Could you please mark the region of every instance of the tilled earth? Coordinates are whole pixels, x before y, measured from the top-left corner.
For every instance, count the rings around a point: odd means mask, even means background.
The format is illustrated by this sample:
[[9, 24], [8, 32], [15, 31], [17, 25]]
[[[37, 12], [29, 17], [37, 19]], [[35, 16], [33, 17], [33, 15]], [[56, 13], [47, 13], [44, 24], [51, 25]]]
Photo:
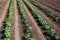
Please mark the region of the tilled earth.
[[[18, 10], [17, 0], [13, 0], [13, 6], [12, 4], [13, 8], [13, 16], [11, 22], [11, 31], [10, 29], [11, 34], [10, 39], [13, 40], [23, 40], [24, 31], [23, 33], [24, 29], [24, 24], [22, 24], [21, 16]], [[21, 3], [24, 10], [26, 16], [29, 24], [31, 25], [33, 29], [32, 28], [31, 34], [35, 39], [36, 40], [50, 40], [50, 37], [47, 36], [43, 34], [45, 30], [41, 29], [43, 28], [37, 24], [36, 20], [32, 15], [32, 13], [31, 13], [23, 2], [24, 1], [20, 0], [20, 4]], [[10, 0], [3, 1], [1, 0], [0, 3], [1, 1], [0, 7], [1, 11], [0, 9], [0, 32], [2, 31], [4, 27], [3, 28], [3, 23], [6, 19], [6, 17], [8, 13], [7, 14], [8, 11]], [[60, 35], [60, 30], [59, 32], [60, 28], [57, 26], [59, 25], [57, 25], [49, 18], [44, 14], [45, 13], [41, 11], [30, 3], [31, 2], [27, 1], [28, 2], [36, 9], [34, 10], [37, 10], [40, 14], [48, 23], [51, 27], [51, 28], [55, 29], [57, 34]], [[1, 36], [2, 35], [1, 37], [0, 35], [0, 39], [1, 40], [2, 40], [1, 38], [2, 36], [4, 35], [0, 33]], [[1, 9], [1, 7], [2, 7], [2, 8]], [[53, 10], [53, 9], [52, 8], [52, 10]], [[60, 14], [59, 13], [59, 15], [60, 15]]]
[[60, 0], [52, 0], [54, 1], [50, 0], [35, 0], [41, 3], [54, 9], [60, 12]]

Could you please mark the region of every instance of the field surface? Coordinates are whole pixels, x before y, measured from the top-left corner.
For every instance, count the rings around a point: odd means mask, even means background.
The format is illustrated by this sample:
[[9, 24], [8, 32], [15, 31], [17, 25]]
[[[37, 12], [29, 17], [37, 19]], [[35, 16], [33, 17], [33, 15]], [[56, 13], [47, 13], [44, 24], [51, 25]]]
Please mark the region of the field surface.
[[3, 0], [5, 1], [1, 0], [0, 1], [0, 40], [60, 40], [60, 1], [58, 0], [53, 0], [55, 1], [51, 0], [53, 1], [49, 0]]

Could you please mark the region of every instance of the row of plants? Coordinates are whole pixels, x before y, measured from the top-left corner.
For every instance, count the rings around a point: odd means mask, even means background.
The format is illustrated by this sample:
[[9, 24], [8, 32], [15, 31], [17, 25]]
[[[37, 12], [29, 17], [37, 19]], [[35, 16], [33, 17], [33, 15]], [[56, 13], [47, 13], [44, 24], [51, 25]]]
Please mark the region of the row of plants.
[[24, 14], [24, 10], [22, 6], [22, 5], [19, 0], [18, 0], [17, 4], [18, 6], [19, 12], [21, 16], [23, 24], [24, 24], [24, 29], [25, 27], [24, 31], [25, 29], [24, 40], [34, 40], [34, 37], [31, 37], [31, 32], [32, 28], [28, 23], [28, 21], [26, 15]]
[[41, 6], [39, 6], [41, 5], [37, 3], [32, 0], [29, 0], [30, 2], [40, 10], [44, 11], [47, 16], [53, 19], [53, 21], [54, 21], [60, 24], [59, 20], [60, 22], [60, 18], [54, 14], [49, 11], [45, 8]]
[[45, 19], [43, 19], [37, 10], [35, 10], [29, 2], [26, 1], [28, 0], [23, 0], [23, 1], [29, 10], [32, 14], [35, 19], [38, 20], [39, 24], [43, 26], [42, 27], [46, 30], [46, 34], [47, 36], [51, 36], [54, 40], [60, 40], [60, 37], [57, 35], [55, 30], [50, 28], [49, 24], [47, 23]]
[[12, 17], [12, 0], [10, 0], [10, 3], [8, 13], [5, 24], [4, 33], [5, 36], [3, 40], [10, 40], [10, 34], [11, 36], [10, 30], [10, 26], [11, 26], [10, 22]]

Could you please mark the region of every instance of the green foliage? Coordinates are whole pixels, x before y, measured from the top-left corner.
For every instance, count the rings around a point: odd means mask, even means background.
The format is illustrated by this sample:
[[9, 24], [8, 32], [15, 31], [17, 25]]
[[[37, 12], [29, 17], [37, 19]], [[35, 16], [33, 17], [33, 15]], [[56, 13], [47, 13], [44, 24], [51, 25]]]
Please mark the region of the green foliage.
[[60, 40], [60, 37], [57, 35], [53, 35], [53, 39], [56, 40]]
[[46, 25], [43, 27], [47, 30], [51, 28], [47, 25]]
[[29, 25], [25, 27], [26, 31], [29, 33], [32, 29], [33, 28]]
[[28, 40], [34, 40], [34, 38], [28, 38]]
[[48, 30], [47, 30], [46, 34], [52, 36], [55, 34], [55, 30], [54, 29], [50, 29]]
[[10, 40], [10, 38], [5, 38], [2, 40]]
[[[29, 1], [34, 5], [40, 10], [44, 11], [47, 16], [51, 18], [55, 21], [59, 23], [59, 20], [60, 18], [46, 9], [47, 8], [42, 7], [39, 3], [35, 2], [32, 0]], [[29, 6], [28, 5], [28, 7], [29, 7]]]
[[[43, 26], [47, 31], [46, 34], [52, 36], [55, 34], [55, 30], [54, 29], [50, 29], [50, 26], [49, 25], [44, 18], [42, 18], [38, 11], [34, 9], [32, 5], [29, 5], [31, 4], [26, 1], [28, 0], [23, 0], [23, 1], [27, 7], [34, 17], [38, 20], [39, 24]], [[53, 17], [52, 18], [56, 16], [52, 14], [51, 15], [49, 11], [44, 8], [40, 8], [42, 7], [39, 8], [44, 11], [44, 13], [45, 11], [48, 16], [49, 14], [49, 17]], [[39, 7], [38, 3], [37, 5], [35, 2], [36, 6], [38, 5], [38, 7]], [[57, 19], [59, 18], [56, 18], [56, 21], [59, 21]], [[33, 0], [31, 0], [31, 1], [32, 1]]]
[[4, 29], [5, 31], [4, 33], [6, 37], [10, 37], [10, 27], [7, 27]]
[[25, 39], [28, 39], [30, 37], [30, 33], [26, 33], [24, 36]]
[[3, 40], [10, 40], [10, 38], [9, 38], [11, 34], [10, 32], [10, 28], [11, 24], [10, 23], [12, 16], [12, 1], [10, 0], [10, 6], [8, 11], [9, 11], [7, 19], [6, 17], [6, 21], [5, 25], [6, 25], [4, 29], [4, 33], [5, 37]]
[[24, 34], [24, 38], [27, 40], [33, 40], [33, 38], [30, 38], [30, 36], [32, 28], [28, 23], [28, 21], [24, 13], [24, 9], [23, 9], [21, 4], [19, 0], [18, 3], [17, 2], [19, 10], [21, 15], [23, 24], [24, 24], [26, 33]]
[[32, 38], [34, 37], [30, 38], [30, 33], [26, 33], [24, 36], [25, 39], [28, 40], [34, 40], [34, 38]]
[[24, 24], [28, 23], [29, 22], [25, 19], [22, 20]]

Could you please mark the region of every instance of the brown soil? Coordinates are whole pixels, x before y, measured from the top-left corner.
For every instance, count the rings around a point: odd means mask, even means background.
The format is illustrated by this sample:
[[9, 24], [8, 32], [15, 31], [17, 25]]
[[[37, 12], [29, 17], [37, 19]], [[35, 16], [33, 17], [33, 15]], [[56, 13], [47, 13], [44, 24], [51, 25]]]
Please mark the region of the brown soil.
[[9, 1], [7, 1], [7, 3], [3, 11], [0, 16], [1, 20], [0, 18], [0, 27], [2, 30], [1, 26], [2, 27], [3, 22], [6, 17], [7, 13], [6, 15], [9, 5]]
[[60, 0], [53, 0], [53, 3], [52, 0], [35, 0], [37, 1], [51, 8], [52, 8], [57, 11], [60, 12]]
[[15, 39], [13, 40], [20, 40], [19, 31], [18, 24], [19, 26], [18, 21], [18, 16], [17, 11], [16, 0], [14, 0], [14, 4], [13, 2], [14, 6], [13, 4], [14, 10], [13, 11], [13, 15], [14, 19], [13, 17], [14, 21], [14, 27], [13, 25], [14, 29], [14, 37]]
[[3, 10], [4, 10], [6, 5], [8, 1], [3, 1], [3, 3], [0, 8], [1, 9], [0, 12], [0, 18], [3, 14]]
[[0, 7], [3, 1], [1, 0], [0, 1]]
[[5, 2], [7, 3], [4, 10], [3, 11], [1, 16], [0, 14], [0, 33], [3, 29], [3, 23], [6, 18], [7, 14], [7, 12], [9, 5], [10, 1]]
[[5, 1], [5, 0], [4, 1], [0, 0], [0, 8], [1, 6]]
[[48, 23], [51, 27], [51, 28], [55, 29], [57, 34], [60, 35], [60, 30], [59, 32], [60, 28], [54, 23], [52, 23], [54, 22], [50, 20], [44, 13], [44, 12], [39, 11], [36, 7], [31, 4], [40, 14]]
[[0, 4], [2, 1], [3, 0], [0, 0]]
[[56, 15], [60, 18], [60, 12], [58, 12], [53, 9], [46, 6], [41, 3], [38, 2], [34, 0], [36, 3], [40, 4], [41, 7], [42, 5], [42, 7], [47, 9], [48, 10], [52, 13]]
[[[13, 13], [11, 21], [11, 29], [10, 30], [11, 34], [10, 39], [13, 40], [23, 40], [24, 32], [23, 33], [24, 29], [24, 24], [22, 24], [22, 22], [20, 14], [18, 11], [18, 9], [17, 0], [13, 0]], [[50, 40], [50, 37], [44, 35], [42, 34], [46, 31], [44, 29], [43, 31], [40, 25], [39, 27], [37, 23], [36, 22], [36, 21], [32, 15], [31, 12], [30, 13], [26, 6], [22, 1], [23, 0], [20, 0], [21, 3], [23, 7], [25, 15], [26, 15], [28, 22], [32, 27], [33, 28], [31, 32], [32, 37], [36, 38], [34, 39], [37, 40], [47, 40], [45, 39]], [[3, 30], [3, 23], [6, 19], [7, 13], [9, 6], [10, 0], [3, 0], [5, 1], [0, 0], [1, 3], [0, 8], [1, 9], [0, 12], [0, 32]], [[55, 29], [57, 34], [60, 35], [60, 30], [59, 32], [60, 28], [54, 23], [53, 24], [53, 20], [52, 22], [51, 19], [47, 17], [44, 13], [45, 12], [43, 12], [39, 10], [34, 6], [31, 4], [40, 14], [48, 23], [51, 27], [51, 28]], [[4, 35], [0, 33], [0, 37], [0, 38]], [[27, 1], [27, 2], [31, 3], [28, 1]], [[47, 9], [49, 9], [48, 7]], [[1, 38], [0, 40], [2, 40]]]
[[7, 1], [3, 0], [5, 1], [1, 1], [0, 8], [1, 9], [5, 6]]
[[[60, 24], [58, 22], [54, 21], [53, 22], [53, 18], [48, 17], [46, 13], [45, 12], [40, 10], [39, 7], [36, 6], [39, 10], [45, 14], [51, 21], [59, 27], [60, 27]], [[33, 0], [31, 3], [34, 5], [33, 2], [40, 4], [40, 6], [44, 7], [46, 6], [41, 6], [43, 5]], [[50, 12], [51, 12], [51, 11], [50, 10]], [[54, 14], [54, 13], [53, 12], [53, 14]], [[60, 17], [59, 16], [59, 18], [60, 18]]]
[[13, 5], [14, 3], [13, 8], [13, 15], [11, 23], [11, 27], [14, 27], [12, 28], [11, 29], [11, 40], [22, 40], [23, 34], [23, 25], [21, 24], [20, 15], [17, 14], [19, 14], [17, 8], [17, 1], [16, 0], [12, 0], [14, 1]]
[[21, 1], [22, 6], [23, 4], [24, 11], [26, 15], [28, 22], [32, 27], [33, 29], [32, 30], [32, 34], [31, 32], [32, 36], [36, 39], [34, 40], [46, 40], [44, 36], [43, 35], [42, 31], [40, 29], [37, 25], [34, 19], [33, 18], [33, 17], [26, 7], [22, 1], [22, 0]]

